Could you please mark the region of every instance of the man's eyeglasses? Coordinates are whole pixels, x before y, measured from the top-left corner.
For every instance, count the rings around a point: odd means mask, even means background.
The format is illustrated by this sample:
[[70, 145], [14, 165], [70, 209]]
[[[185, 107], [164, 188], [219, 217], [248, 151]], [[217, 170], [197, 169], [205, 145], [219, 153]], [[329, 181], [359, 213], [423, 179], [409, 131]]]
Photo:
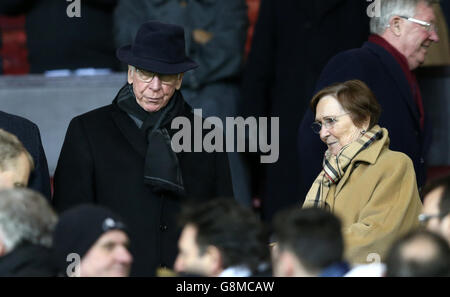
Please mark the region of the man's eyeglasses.
[[162, 84], [171, 85], [172, 85], [179, 79], [180, 75], [181, 74], [161, 74], [144, 70], [138, 68], [134, 68], [136, 72], [138, 79], [142, 81], [142, 82], [149, 83], [152, 81], [155, 76], [158, 76], [161, 81]]
[[321, 122], [317, 122], [317, 121], [312, 123], [311, 127], [314, 133], [319, 134], [322, 128], [322, 124], [327, 129], [328, 129], [332, 128], [337, 121], [337, 118], [348, 114], [350, 113], [345, 113], [337, 116], [324, 117], [323, 119], [323, 123]]
[[418, 217], [418, 219], [420, 223], [425, 225], [428, 221], [434, 218], [438, 218], [441, 219], [447, 215], [445, 214], [432, 214], [434, 215], [426, 214], [420, 214]]
[[420, 20], [410, 17], [402, 16], [398, 16], [409, 21], [420, 25], [426, 30], [429, 32], [433, 32], [438, 33], [438, 29], [435, 24], [430, 23]]

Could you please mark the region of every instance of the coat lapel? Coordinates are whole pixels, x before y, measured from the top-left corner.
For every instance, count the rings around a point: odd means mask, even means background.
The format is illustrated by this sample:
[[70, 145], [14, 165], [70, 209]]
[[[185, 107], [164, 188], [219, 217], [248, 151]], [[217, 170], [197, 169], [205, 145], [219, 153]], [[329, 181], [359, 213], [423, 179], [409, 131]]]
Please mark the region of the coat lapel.
[[117, 106], [113, 105], [113, 109], [111, 115], [116, 125], [129, 143], [139, 154], [145, 157], [147, 148], [147, 144], [145, 136], [129, 116], [117, 108]]
[[341, 179], [336, 186], [335, 195], [335, 197], [337, 197], [340, 191], [345, 184], [354, 168], [357, 163], [353, 160], [347, 169], [344, 175]]
[[382, 127], [383, 131], [383, 137], [373, 143], [366, 149], [360, 152], [351, 162], [344, 175], [341, 179], [336, 186], [335, 197], [337, 197], [339, 193], [345, 184], [355, 168], [362, 164], [367, 164], [371, 165], [375, 164], [377, 159], [385, 145], [388, 149], [390, 140], [389, 141], [388, 131]]
[[367, 42], [365, 44], [373, 53], [379, 57], [381, 62], [388, 71], [391, 79], [395, 81], [395, 85], [399, 88], [402, 98], [408, 107], [415, 121], [414, 121], [420, 131], [420, 115], [416, 104], [413, 99], [413, 95], [411, 91], [411, 88], [400, 66], [392, 55], [378, 45]]

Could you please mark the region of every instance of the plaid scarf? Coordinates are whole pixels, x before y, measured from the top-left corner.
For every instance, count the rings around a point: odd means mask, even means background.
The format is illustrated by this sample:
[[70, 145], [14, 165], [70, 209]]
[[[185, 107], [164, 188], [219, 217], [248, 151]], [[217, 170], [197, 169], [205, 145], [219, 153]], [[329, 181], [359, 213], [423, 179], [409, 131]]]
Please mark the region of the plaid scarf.
[[331, 186], [338, 183], [345, 173], [352, 160], [362, 151], [375, 141], [382, 138], [383, 134], [380, 126], [376, 125], [369, 131], [368, 131], [355, 141], [343, 147], [336, 156], [332, 155], [327, 149], [323, 162], [323, 169], [315, 180], [306, 197], [303, 207], [309, 207], [326, 208], [325, 200]]

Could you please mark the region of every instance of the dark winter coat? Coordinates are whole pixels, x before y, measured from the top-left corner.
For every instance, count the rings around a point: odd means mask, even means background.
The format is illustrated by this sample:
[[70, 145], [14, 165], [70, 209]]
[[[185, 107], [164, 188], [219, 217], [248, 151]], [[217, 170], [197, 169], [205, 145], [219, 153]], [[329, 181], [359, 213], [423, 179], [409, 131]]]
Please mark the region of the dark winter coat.
[[12, 251], [3, 256], [0, 257], [0, 277], [53, 277], [57, 275], [56, 270], [53, 265], [50, 249], [42, 246], [24, 243], [18, 246]]
[[[172, 194], [156, 194], [143, 181], [145, 155], [147, 147], [146, 135], [140, 130], [132, 119], [116, 105], [112, 104], [92, 111], [74, 118], [69, 125], [55, 173], [55, 189], [53, 204], [59, 212], [81, 203], [93, 203], [108, 207], [123, 218], [130, 232], [131, 250], [134, 258], [131, 276], [153, 276], [157, 267], [172, 267], [177, 253], [177, 242], [180, 231], [177, 225], [176, 218], [182, 204], [188, 201], [199, 202], [221, 196], [232, 197], [232, 189], [228, 161], [226, 153], [182, 152], [177, 154], [187, 195], [183, 197]], [[189, 106], [184, 104], [184, 116], [190, 120], [193, 129], [194, 116]], [[167, 128], [171, 137], [175, 132], [168, 123]]]

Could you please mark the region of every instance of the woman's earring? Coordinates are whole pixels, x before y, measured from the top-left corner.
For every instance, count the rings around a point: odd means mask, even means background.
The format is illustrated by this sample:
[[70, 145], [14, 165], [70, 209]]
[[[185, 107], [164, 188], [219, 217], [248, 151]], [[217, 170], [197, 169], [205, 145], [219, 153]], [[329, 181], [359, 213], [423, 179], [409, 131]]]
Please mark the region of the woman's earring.
[[366, 130], [364, 129], [360, 132], [362, 136], [363, 135], [366, 133]]

